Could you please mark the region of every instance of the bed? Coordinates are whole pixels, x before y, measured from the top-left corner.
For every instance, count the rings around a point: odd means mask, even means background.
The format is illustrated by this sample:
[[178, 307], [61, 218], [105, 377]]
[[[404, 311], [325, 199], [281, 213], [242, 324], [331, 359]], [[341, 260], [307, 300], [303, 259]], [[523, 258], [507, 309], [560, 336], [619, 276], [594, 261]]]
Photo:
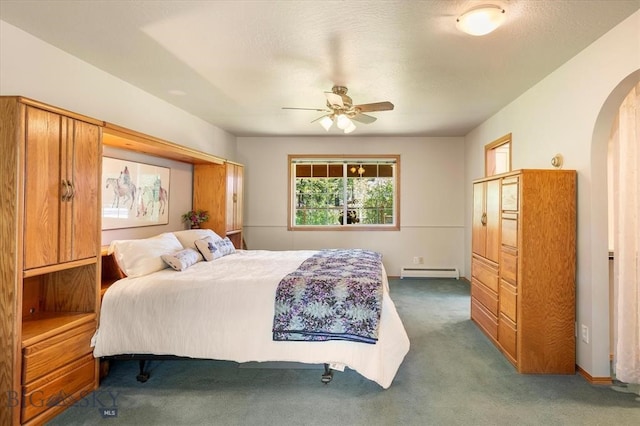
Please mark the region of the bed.
[[[347, 366], [386, 389], [390, 386], [410, 346], [403, 324], [390, 297], [386, 273], [381, 265], [382, 288], [380, 315], [375, 342], [370, 343], [346, 340], [306, 341], [274, 341], [275, 295], [283, 278], [295, 272], [306, 261], [320, 252], [309, 250], [285, 251], [235, 250], [210, 260], [200, 258], [180, 271], [169, 268], [161, 258], [172, 251], [194, 248], [196, 241], [210, 238], [209, 230], [195, 232], [166, 233], [148, 240], [130, 240], [112, 243], [113, 255], [128, 276], [114, 283], [104, 294], [98, 329], [92, 341], [95, 357], [106, 357], [131, 354], [196, 358], [234, 361], [238, 363], [280, 361], [311, 364], [327, 364], [336, 369]], [[216, 236], [216, 242], [224, 240]]]

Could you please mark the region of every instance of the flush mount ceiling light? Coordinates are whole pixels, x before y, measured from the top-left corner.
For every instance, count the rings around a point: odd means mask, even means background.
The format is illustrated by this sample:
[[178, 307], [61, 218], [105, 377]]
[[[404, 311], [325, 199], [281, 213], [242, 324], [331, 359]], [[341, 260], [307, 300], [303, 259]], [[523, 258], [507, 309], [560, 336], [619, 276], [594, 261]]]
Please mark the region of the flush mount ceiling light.
[[494, 5], [483, 5], [471, 9], [460, 16], [457, 20], [456, 27], [461, 31], [474, 36], [480, 36], [488, 34], [498, 28], [505, 21], [505, 10], [498, 6]]

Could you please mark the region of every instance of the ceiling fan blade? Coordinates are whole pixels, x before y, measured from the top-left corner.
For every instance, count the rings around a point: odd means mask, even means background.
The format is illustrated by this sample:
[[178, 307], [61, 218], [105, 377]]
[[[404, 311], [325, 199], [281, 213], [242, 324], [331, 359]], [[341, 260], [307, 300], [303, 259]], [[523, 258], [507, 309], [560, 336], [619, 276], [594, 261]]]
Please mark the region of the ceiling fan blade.
[[316, 122], [320, 120], [325, 117], [331, 117], [332, 114], [327, 114], [323, 115], [317, 118], [310, 122], [312, 123]]
[[359, 111], [362, 112], [368, 112], [385, 111], [394, 109], [393, 103], [387, 101], [385, 102], [381, 102], [358, 105], [353, 106]]
[[344, 107], [343, 99], [340, 95], [330, 92], [325, 92], [327, 99], [329, 105], [337, 105], [341, 107]]
[[329, 111], [326, 109], [312, 108], [308, 108], [290, 107], [282, 107], [282, 109], [297, 110], [306, 110], [322, 112]]
[[364, 124], [368, 124], [372, 123], [377, 120], [377, 118], [372, 116], [360, 113], [352, 117], [352, 120], [357, 121]]

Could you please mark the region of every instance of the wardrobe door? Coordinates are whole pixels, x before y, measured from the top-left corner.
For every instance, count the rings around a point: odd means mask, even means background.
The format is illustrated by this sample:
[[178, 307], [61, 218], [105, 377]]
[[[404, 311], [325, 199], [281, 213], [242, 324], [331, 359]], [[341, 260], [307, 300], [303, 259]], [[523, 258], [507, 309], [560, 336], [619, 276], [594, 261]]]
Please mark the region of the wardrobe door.
[[62, 182], [60, 158], [61, 152], [61, 119], [60, 115], [29, 106], [26, 106], [24, 193], [24, 270], [58, 263], [60, 206], [61, 200], [68, 188], [66, 182]]
[[226, 229], [227, 233], [235, 231], [240, 231], [242, 228], [242, 201], [243, 193], [242, 189], [243, 183], [243, 166], [237, 165], [238, 164], [227, 163], [226, 166], [227, 197], [226, 208]]
[[472, 229], [472, 252], [484, 257], [486, 253], [486, 223], [485, 200], [486, 185], [485, 182], [479, 182], [473, 184], [473, 206]]
[[497, 263], [499, 259], [500, 245], [500, 183], [499, 179], [496, 179], [487, 181], [474, 183], [473, 191], [472, 248], [473, 253], [477, 254], [493, 262]]
[[99, 228], [99, 213], [98, 209], [99, 181], [101, 173], [100, 127], [77, 120], [63, 118], [63, 126], [66, 130], [63, 146], [65, 148], [62, 171], [64, 178], [69, 184], [70, 194], [61, 206], [61, 229], [60, 252], [60, 262], [84, 259], [97, 256], [98, 234], [94, 231]]

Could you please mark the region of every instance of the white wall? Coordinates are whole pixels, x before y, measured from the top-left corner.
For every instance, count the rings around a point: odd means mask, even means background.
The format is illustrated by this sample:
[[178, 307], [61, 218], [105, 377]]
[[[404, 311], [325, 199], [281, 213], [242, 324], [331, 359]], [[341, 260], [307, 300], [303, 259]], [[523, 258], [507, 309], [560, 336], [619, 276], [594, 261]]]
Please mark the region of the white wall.
[[0, 94], [24, 96], [78, 113], [89, 116], [224, 158], [235, 160], [235, 137], [230, 134], [79, 59], [5, 22], [0, 20]]
[[[578, 170], [577, 322], [588, 326], [591, 331], [590, 344], [577, 340], [577, 364], [593, 377], [609, 377], [608, 253], [607, 228], [606, 149], [613, 117], [624, 96], [640, 77], [640, 11], [631, 16], [515, 100], [466, 136], [465, 163], [465, 228], [470, 230], [472, 206], [471, 180], [483, 176], [483, 146], [509, 132], [513, 133], [513, 168], [551, 168], [550, 160], [557, 153], [564, 155], [564, 168]], [[471, 254], [470, 242], [471, 233], [465, 232], [465, 261], [469, 269]]]
[[[0, 20], [0, 95], [20, 95], [121, 126], [224, 158], [236, 160], [236, 141], [234, 136], [147, 93], [56, 48], [5, 22]], [[141, 238], [172, 230], [185, 229], [179, 216], [191, 208], [192, 166], [188, 164], [130, 152], [114, 150], [107, 147], [104, 152], [115, 157], [171, 167], [171, 189], [169, 209], [170, 218], [169, 225], [122, 229], [105, 232], [102, 237], [103, 245], [117, 238]]]
[[[464, 144], [462, 138], [433, 138], [399, 137], [377, 138], [338, 135], [334, 137], [238, 137], [238, 158], [245, 166], [245, 239], [250, 249], [307, 249], [345, 247], [358, 247], [381, 251], [388, 275], [399, 276], [402, 265], [411, 265], [413, 256], [424, 256], [426, 266], [445, 266], [458, 267], [464, 274], [464, 161]], [[401, 216], [401, 231], [287, 231], [288, 185], [287, 154], [400, 154], [401, 186], [400, 202]]]

